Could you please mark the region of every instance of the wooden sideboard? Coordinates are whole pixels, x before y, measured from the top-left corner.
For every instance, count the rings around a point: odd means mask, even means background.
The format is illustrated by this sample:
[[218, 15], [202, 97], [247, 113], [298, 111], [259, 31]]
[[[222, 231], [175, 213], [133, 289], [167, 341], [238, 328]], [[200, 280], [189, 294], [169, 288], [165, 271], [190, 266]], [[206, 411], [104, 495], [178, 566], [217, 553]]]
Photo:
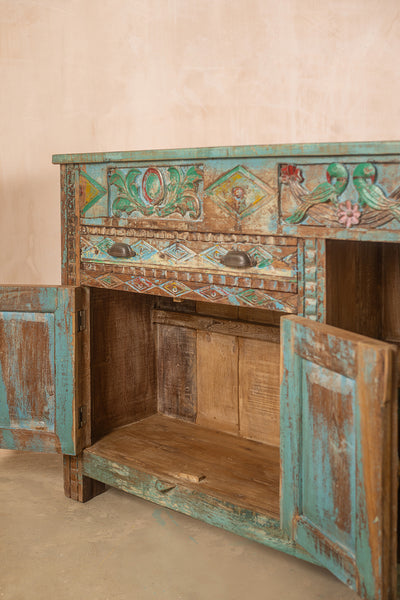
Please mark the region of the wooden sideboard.
[[0, 447], [63, 453], [66, 496], [85, 502], [110, 485], [325, 567], [367, 599], [396, 599], [398, 474], [398, 347], [400, 339], [400, 142], [185, 149], [53, 156], [53, 162], [61, 164], [62, 287], [1, 286], [0, 305]]

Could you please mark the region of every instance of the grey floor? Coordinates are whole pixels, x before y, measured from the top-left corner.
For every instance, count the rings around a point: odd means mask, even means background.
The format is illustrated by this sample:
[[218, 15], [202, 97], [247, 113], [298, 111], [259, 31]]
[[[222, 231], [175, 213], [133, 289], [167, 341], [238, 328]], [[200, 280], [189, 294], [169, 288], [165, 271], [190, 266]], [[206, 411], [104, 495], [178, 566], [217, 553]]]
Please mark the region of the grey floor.
[[62, 483], [62, 462], [59, 456], [24, 453], [2, 450], [0, 454], [0, 600], [7, 600], [87, 600], [329, 600], [354, 600], [357, 596], [324, 570], [223, 531], [116, 490], [110, 490], [85, 504], [80, 504], [64, 497]]

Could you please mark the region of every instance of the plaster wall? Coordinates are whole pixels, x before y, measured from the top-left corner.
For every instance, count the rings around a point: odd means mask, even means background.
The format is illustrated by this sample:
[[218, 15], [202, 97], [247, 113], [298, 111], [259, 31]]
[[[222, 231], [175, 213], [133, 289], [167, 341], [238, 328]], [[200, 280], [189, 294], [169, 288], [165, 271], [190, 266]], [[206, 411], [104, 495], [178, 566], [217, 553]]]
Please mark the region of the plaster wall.
[[52, 153], [146, 149], [152, 148], [297, 142], [385, 140], [400, 139], [400, 2], [394, 0], [203, 0], [0, 0], [0, 283], [54, 284], [60, 282], [59, 168], [51, 164]]

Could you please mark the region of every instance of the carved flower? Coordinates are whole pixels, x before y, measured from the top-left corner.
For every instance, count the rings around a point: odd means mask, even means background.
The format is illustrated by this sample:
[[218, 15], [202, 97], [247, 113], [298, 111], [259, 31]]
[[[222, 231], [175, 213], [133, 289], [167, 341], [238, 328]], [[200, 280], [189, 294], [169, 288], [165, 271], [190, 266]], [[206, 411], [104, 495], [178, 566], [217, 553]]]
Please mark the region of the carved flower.
[[245, 191], [242, 187], [238, 186], [232, 188], [232, 193], [234, 196], [236, 198], [240, 200], [244, 197]]
[[280, 181], [285, 184], [288, 184], [292, 180], [294, 180], [301, 184], [304, 180], [301, 169], [295, 166], [297, 165], [283, 164], [285, 165], [281, 165], [280, 174]]
[[339, 204], [339, 207], [337, 215], [338, 217], [338, 221], [347, 228], [349, 228], [353, 225], [358, 225], [360, 220], [361, 214], [358, 204], [351, 204], [350, 200], [348, 200], [344, 203]]

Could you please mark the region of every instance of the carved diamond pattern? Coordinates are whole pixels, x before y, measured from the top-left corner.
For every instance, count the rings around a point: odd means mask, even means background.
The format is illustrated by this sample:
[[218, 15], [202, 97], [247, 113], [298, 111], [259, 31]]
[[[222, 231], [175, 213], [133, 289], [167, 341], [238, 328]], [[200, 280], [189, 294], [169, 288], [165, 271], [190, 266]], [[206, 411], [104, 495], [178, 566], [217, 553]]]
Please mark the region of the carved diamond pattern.
[[159, 287], [164, 290], [169, 294], [175, 297], [180, 296], [186, 293], [191, 291], [191, 288], [190, 288], [184, 284], [178, 281], [169, 281], [164, 284], [160, 286]]
[[108, 249], [112, 246], [114, 242], [109, 238], [103, 238], [105, 239], [101, 239], [96, 245], [97, 248], [101, 251], [105, 253], [107, 253]]
[[247, 251], [250, 256], [256, 260], [256, 268], [262, 269], [271, 265], [274, 261], [274, 257], [268, 252], [266, 250], [259, 247], [254, 247]]
[[227, 250], [223, 248], [219, 245], [215, 245], [207, 249], [199, 255], [215, 266], [221, 266], [221, 259], [227, 252]]
[[276, 194], [271, 186], [254, 175], [244, 167], [239, 165], [222, 176], [210, 186], [206, 190], [207, 193], [218, 206], [241, 220], [246, 218], [262, 206], [267, 206], [271, 204], [275, 198]]
[[162, 251], [162, 253], [171, 259], [177, 262], [185, 262], [197, 254], [179, 242], [175, 242], [169, 246]]
[[100, 281], [104, 286], [108, 288], [112, 288], [117, 287], [124, 283], [124, 282], [112, 274], [110, 275], [107, 274], [97, 278], [97, 281]]
[[150, 259], [153, 255], [157, 253], [157, 249], [152, 246], [147, 242], [143, 240], [138, 241], [130, 247], [135, 251], [138, 258], [142, 260], [146, 260]]
[[267, 302], [272, 299], [266, 294], [258, 290], [254, 289], [248, 289], [238, 293], [237, 296], [247, 303], [252, 306], [264, 306]]
[[149, 290], [154, 287], [154, 283], [147, 279], [141, 277], [137, 277], [132, 280], [127, 282], [127, 286], [128, 285], [138, 292], [143, 292]]
[[220, 300], [229, 295], [223, 288], [213, 285], [211, 285], [204, 288], [199, 288], [196, 292], [206, 299], [216, 301]]

